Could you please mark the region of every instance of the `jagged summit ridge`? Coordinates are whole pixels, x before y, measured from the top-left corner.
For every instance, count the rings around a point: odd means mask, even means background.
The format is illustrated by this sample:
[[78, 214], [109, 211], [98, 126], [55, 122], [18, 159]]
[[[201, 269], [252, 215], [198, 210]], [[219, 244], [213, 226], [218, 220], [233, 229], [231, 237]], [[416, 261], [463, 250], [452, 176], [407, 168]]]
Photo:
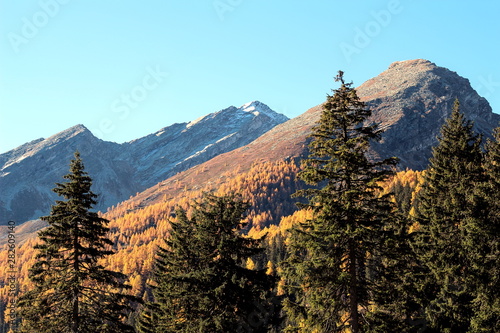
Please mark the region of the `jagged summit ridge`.
[[263, 103], [259, 101], [253, 101], [245, 104], [239, 107], [231, 106], [217, 112], [202, 116], [186, 124], [186, 129], [188, 129], [195, 125], [200, 124], [215, 118], [219, 116], [224, 115], [229, 119], [237, 120], [242, 117], [247, 117], [251, 114], [255, 116], [263, 115], [269, 117], [273, 121], [280, 123], [288, 120], [288, 117], [282, 114], [273, 111], [270, 107]]
[[[83, 125], [76, 125], [47, 138], [33, 141], [0, 155], [0, 186], [2, 193], [0, 200], [0, 216], [21, 222], [47, 214], [51, 204], [58, 198], [51, 190], [56, 182], [60, 182], [62, 176], [67, 173], [69, 161], [76, 150], [80, 152], [87, 168], [94, 181], [93, 191], [100, 194], [98, 209], [103, 210], [177, 173], [220, 154], [242, 146], [252, 141], [276, 125], [288, 119], [284, 116], [280, 117], [263, 103], [258, 102], [255, 113], [246, 112], [239, 108], [231, 107], [207, 115], [194, 122], [189, 123], [173, 124], [145, 137], [122, 144], [107, 142], [97, 138]], [[273, 118], [267, 115], [276, 114]]]
[[263, 114], [268, 117], [278, 122], [284, 122], [288, 120], [288, 119], [289, 118], [282, 114], [278, 113], [274, 111], [265, 104], [259, 101], [253, 101], [243, 105], [239, 108], [245, 112], [250, 112], [254, 114], [255, 115]]
[[4, 170], [7, 169], [13, 165], [22, 161], [44, 150], [50, 149], [55, 145], [71, 140], [76, 137], [81, 135], [93, 138], [98, 141], [85, 126], [79, 124], [62, 131], [45, 139], [41, 138], [25, 144], [1, 155], [4, 158], [0, 158], [0, 170]]
[[277, 125], [287, 120], [287, 116], [279, 115], [262, 102], [252, 102], [245, 105], [256, 107], [252, 112], [245, 111], [243, 107], [237, 108], [233, 106], [206, 115], [188, 123], [175, 124], [145, 138], [140, 139], [130, 143], [130, 153], [133, 159], [140, 161], [139, 166], [139, 176], [143, 182], [155, 184], [178, 172], [205, 161], [217, 155], [247, 144]]
[[78, 124], [71, 127], [56, 134], [55, 136], [72, 136], [77, 135], [81, 133], [87, 132], [91, 132], [82, 124]]

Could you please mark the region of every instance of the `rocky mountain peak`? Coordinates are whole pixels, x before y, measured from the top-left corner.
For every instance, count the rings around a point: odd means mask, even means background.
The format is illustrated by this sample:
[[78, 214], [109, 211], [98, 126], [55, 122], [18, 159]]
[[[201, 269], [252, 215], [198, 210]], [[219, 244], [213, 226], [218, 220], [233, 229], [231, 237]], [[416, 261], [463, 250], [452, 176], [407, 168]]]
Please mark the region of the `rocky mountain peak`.
[[263, 103], [259, 101], [252, 101], [241, 106], [239, 109], [245, 112], [249, 112], [252, 113], [257, 116], [261, 114], [262, 114], [279, 123], [281, 123], [288, 120], [288, 118], [284, 115], [276, 112], [271, 109], [270, 107]]
[[394, 62], [389, 66], [388, 70], [395, 69], [399, 69], [411, 67], [420, 69], [420, 71], [425, 70], [424, 68], [428, 68], [431, 69], [437, 67], [436, 64], [428, 60], [424, 59], [415, 59], [411, 60], [399, 61]]
[[454, 100], [458, 99], [461, 104], [461, 109], [468, 118], [474, 121], [476, 130], [490, 136], [492, 128], [499, 125], [500, 115], [494, 114], [488, 102], [472, 88], [468, 79], [462, 77], [455, 72], [423, 59], [396, 62], [390, 65], [388, 69], [377, 76], [367, 81], [357, 88], [358, 95], [372, 110], [372, 116], [369, 122], [378, 122], [385, 131], [381, 145], [375, 145], [375, 149], [379, 155], [386, 157], [390, 156], [398, 156], [401, 160], [401, 168], [426, 169], [431, 152], [431, 147], [437, 144], [437, 138], [440, 133], [440, 129], [446, 119], [451, 113]]
[[0, 162], [0, 170], [6, 170], [10, 168], [14, 165], [24, 160], [42, 152], [51, 149], [55, 146], [59, 145], [63, 142], [80, 142], [92, 140], [97, 140], [85, 126], [81, 125], [77, 125], [58, 133], [48, 138], [35, 140], [25, 144], [1, 155]]
[[56, 145], [62, 142], [67, 141], [71, 141], [80, 140], [78, 141], [87, 140], [100, 140], [94, 136], [84, 125], [78, 124], [60, 132], [46, 139], [42, 143], [45, 149], [50, 146]]
[[270, 119], [271, 123], [279, 124], [288, 120], [289, 118], [282, 114], [273, 111], [270, 107], [263, 103], [258, 101], [252, 101], [239, 107], [231, 106], [222, 110], [201, 117], [186, 124], [186, 129], [190, 129], [192, 127], [201, 125], [206, 126], [209, 124], [222, 122], [227, 125], [240, 123], [242, 118], [254, 119], [252, 118], [263, 115]]
[[[136, 161], [140, 161], [139, 176], [144, 183], [155, 184], [178, 172], [208, 160], [213, 157], [249, 143], [275, 126], [287, 120], [286, 116], [276, 113], [263, 103], [255, 101], [238, 108], [233, 106], [208, 114], [188, 123], [172, 125], [154, 134], [130, 143], [131, 154]], [[144, 154], [145, 150], [149, 154]]]
[[[455, 97], [462, 101], [462, 110], [468, 118], [474, 120], [477, 130], [486, 135], [491, 134], [493, 128], [500, 125], [500, 115], [494, 114], [485, 99], [479, 96], [467, 80], [454, 72], [423, 59], [395, 62], [383, 73], [367, 81], [357, 88], [358, 95], [372, 109], [372, 115], [367, 124], [378, 123], [384, 131], [381, 143], [373, 143], [368, 157], [374, 160], [394, 156], [400, 158], [399, 168], [403, 170], [407, 168], [421, 170], [427, 167], [432, 148], [436, 145], [442, 124], [450, 114]], [[126, 203], [144, 206], [160, 201], [165, 197], [174, 197], [182, 191], [168, 184], [184, 183], [186, 189], [197, 188], [202, 184], [216, 184], [221, 174], [237, 168], [241, 171], [249, 170], [256, 161], [264, 161], [273, 162], [300, 158], [307, 155], [309, 134], [320, 118], [323, 107], [320, 103], [302, 114], [273, 128], [247, 145], [224, 154], [219, 155], [208, 161], [184, 172], [180, 172], [162, 183], [166, 186], [151, 187]], [[251, 108], [250, 103], [243, 108]]]
[[71, 134], [75, 135], [86, 132], [91, 132], [82, 124], [77, 124], [65, 130], [64, 130], [57, 134], [55, 135]]
[[[145, 189], [164, 189], [159, 183], [171, 177], [196, 184], [200, 182], [196, 175], [202, 175], [205, 181], [211, 177], [217, 178], [225, 170], [238, 166], [249, 167], [254, 163], [263, 159], [275, 161], [302, 156], [307, 152], [307, 137], [321, 113], [322, 106], [318, 105], [296, 118], [286, 121], [286, 117], [275, 112], [261, 102], [253, 101], [238, 108], [233, 106], [207, 115], [189, 123], [174, 124], [148, 136], [120, 145], [97, 139], [81, 124], [46, 139], [37, 140], [0, 155], [0, 186], [2, 193], [0, 200], [0, 215], [20, 221], [46, 214], [55, 197], [49, 189], [67, 173], [69, 159], [77, 148], [81, 153], [87, 168], [97, 187], [94, 191], [101, 194], [99, 209], [104, 209]], [[469, 81], [452, 71], [423, 59], [394, 62], [386, 71], [367, 81], [357, 88], [358, 95], [373, 111], [368, 123], [377, 123], [385, 130], [380, 143], [374, 143], [369, 156], [375, 159], [393, 156], [400, 157], [399, 168], [425, 169], [443, 123], [450, 114], [455, 98], [459, 99], [461, 107], [467, 118], [473, 120], [477, 130], [487, 136], [491, 134], [493, 128], [500, 125], [500, 115], [493, 113], [487, 101], [472, 88]], [[191, 172], [196, 165], [198, 172]], [[201, 163], [211, 163], [209, 167]]]

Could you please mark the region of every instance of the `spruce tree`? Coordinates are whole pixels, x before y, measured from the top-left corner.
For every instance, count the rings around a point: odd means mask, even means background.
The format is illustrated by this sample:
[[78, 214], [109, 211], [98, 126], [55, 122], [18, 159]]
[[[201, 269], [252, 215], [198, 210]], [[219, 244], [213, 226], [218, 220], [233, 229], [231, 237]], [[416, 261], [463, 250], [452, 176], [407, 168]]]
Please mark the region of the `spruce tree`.
[[423, 304], [428, 322], [428, 326], [438, 332], [468, 332], [474, 309], [473, 303], [479, 283], [475, 261], [481, 259], [477, 248], [479, 239], [477, 237], [485, 223], [485, 198], [477, 192], [485, 180], [482, 166], [481, 137], [473, 132], [473, 123], [467, 120], [461, 111], [459, 102], [456, 100], [450, 117], [442, 127], [438, 145], [434, 148], [429, 167], [425, 175], [425, 181], [419, 199], [418, 220], [420, 227], [414, 246], [419, 259], [427, 271], [419, 282], [421, 290], [426, 290], [428, 299]]
[[343, 332], [348, 329], [354, 333], [374, 330], [374, 322], [371, 327], [367, 316], [374, 299], [383, 297], [377, 279], [389, 257], [389, 244], [397, 238], [395, 232], [397, 223], [391, 215], [395, 208], [387, 196], [380, 196], [378, 184], [392, 174], [396, 159], [392, 158], [377, 162], [369, 161], [366, 155], [371, 142], [379, 139], [382, 132], [377, 126], [363, 124], [372, 113], [359, 98], [351, 83], [345, 83], [341, 70], [336, 78], [342, 86], [327, 97], [319, 122], [313, 129], [309, 146], [309, 158], [302, 161], [303, 170], [297, 176], [302, 180], [316, 187], [296, 192], [296, 196], [305, 196], [309, 202], [303, 206], [313, 210], [315, 217], [291, 230], [288, 259], [282, 264], [288, 297], [284, 305], [288, 315], [288, 332]]
[[471, 321], [471, 332], [496, 332], [500, 331], [500, 290], [498, 287], [500, 284], [500, 243], [498, 239], [500, 232], [500, 127], [494, 130], [493, 136], [494, 140], [487, 140], [484, 166], [487, 178], [485, 185], [476, 188], [480, 193], [484, 199], [483, 212], [487, 217], [478, 221], [483, 223], [476, 226], [471, 243], [471, 259], [476, 275], [475, 279], [478, 283], [477, 289], [473, 303], [473, 317]]
[[185, 298], [187, 302], [183, 305], [177, 300], [187, 293], [185, 287], [190, 288], [187, 283], [182, 283], [181, 278], [184, 274], [188, 275], [193, 269], [197, 269], [197, 251], [199, 250], [189, 245], [194, 241], [195, 224], [193, 220], [188, 219], [184, 210], [178, 209], [176, 212], [177, 222], [171, 222], [171, 228], [169, 237], [165, 241], [167, 247], [159, 247], [156, 253], [155, 264], [153, 272], [153, 280], [155, 283], [153, 290], [154, 302], [147, 303], [141, 312], [138, 328], [139, 332], [143, 333], [170, 332], [183, 332], [182, 327], [188, 318], [183, 318], [185, 309], [189, 309], [188, 301], [190, 301], [189, 297]]
[[21, 296], [19, 303], [22, 320], [21, 332], [53, 333], [62, 332], [81, 333], [110, 332], [133, 332], [133, 327], [125, 323], [128, 313], [132, 310], [131, 303], [135, 298], [123, 293], [129, 286], [125, 284], [126, 276], [118, 272], [107, 270], [98, 261], [114, 252], [110, 248], [112, 242], [106, 237], [108, 229], [105, 225], [109, 222], [91, 210], [96, 203], [97, 196], [91, 190], [92, 180], [84, 170], [84, 165], [77, 151], [70, 165], [70, 173], [64, 176], [67, 182], [56, 184], [55, 192], [65, 199], [57, 201], [52, 207], [50, 215], [40, 218], [49, 223], [48, 227], [38, 233], [40, 242], [35, 246], [37, 262], [29, 270], [29, 278], [35, 287]]
[[173, 222], [169, 238], [166, 239], [166, 246], [158, 249], [153, 279], [154, 283], [153, 289], [154, 301], [146, 305], [142, 312], [138, 330], [143, 333], [150, 332], [268, 332], [276, 308], [272, 302], [271, 293], [274, 281], [265, 273], [266, 269], [252, 270], [245, 268], [246, 261], [264, 250], [258, 246], [261, 241], [245, 237], [240, 233], [246, 224], [243, 220], [248, 204], [236, 196], [232, 195], [218, 197], [207, 193], [202, 200], [194, 206], [191, 217], [182, 209], [177, 210], [177, 222]]

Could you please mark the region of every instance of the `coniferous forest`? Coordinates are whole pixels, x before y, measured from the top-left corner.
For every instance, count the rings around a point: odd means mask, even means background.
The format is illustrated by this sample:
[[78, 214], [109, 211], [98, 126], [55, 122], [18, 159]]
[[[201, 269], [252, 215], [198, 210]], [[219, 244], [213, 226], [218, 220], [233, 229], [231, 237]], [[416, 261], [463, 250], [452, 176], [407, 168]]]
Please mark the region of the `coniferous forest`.
[[6, 288], [0, 296], [4, 332], [155, 332], [351, 332], [500, 332], [499, 244], [500, 218], [500, 127], [486, 140], [474, 131], [473, 123], [461, 112], [459, 99], [455, 102], [451, 115], [442, 127], [438, 145], [434, 148], [426, 171], [397, 171], [398, 156], [375, 160], [367, 155], [371, 145], [380, 140], [383, 132], [376, 124], [365, 122], [372, 113], [340, 71], [335, 81], [339, 84], [323, 105], [321, 117], [309, 136], [308, 154], [304, 158], [254, 164], [249, 171], [221, 175], [221, 179], [232, 179], [213, 190], [201, 186], [180, 199], [164, 198], [161, 202], [139, 209], [123, 204], [101, 215], [91, 210], [99, 198], [91, 190], [92, 181], [78, 152], [70, 163], [70, 171], [53, 190], [60, 196], [49, 215], [42, 218], [49, 226], [38, 233], [38, 238], [25, 241], [17, 252], [22, 265], [16, 320], [9, 319]]

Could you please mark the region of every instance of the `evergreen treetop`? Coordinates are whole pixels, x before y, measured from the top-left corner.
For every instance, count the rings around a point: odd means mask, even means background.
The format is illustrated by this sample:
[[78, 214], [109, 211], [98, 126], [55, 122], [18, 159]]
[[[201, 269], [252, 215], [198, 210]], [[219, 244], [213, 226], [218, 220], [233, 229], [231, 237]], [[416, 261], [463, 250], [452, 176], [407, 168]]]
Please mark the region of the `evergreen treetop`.
[[393, 158], [377, 162], [369, 161], [366, 155], [371, 141], [379, 139], [382, 132], [375, 125], [364, 125], [371, 112], [359, 98], [351, 83], [346, 83], [343, 78], [344, 73], [340, 72], [336, 79], [342, 86], [331, 96], [327, 96], [319, 122], [312, 130], [309, 157], [303, 161], [303, 168], [298, 177], [309, 184], [319, 186], [297, 192], [295, 196], [304, 196], [310, 200], [303, 206], [314, 210], [314, 218], [291, 230], [288, 259], [283, 265], [286, 287], [289, 297], [285, 304], [289, 319], [288, 332], [340, 332], [348, 328], [353, 332], [362, 332], [367, 325], [364, 315], [369, 309], [378, 287], [370, 277], [380, 268], [378, 264], [386, 254], [388, 240], [392, 232], [390, 213], [395, 209], [387, 196], [378, 196], [379, 182], [392, 174], [392, 167], [397, 161]]
[[84, 165], [77, 151], [70, 165], [70, 173], [63, 177], [68, 181], [56, 184], [55, 192], [65, 200], [57, 200], [52, 207], [50, 215], [40, 218], [49, 223], [49, 227], [39, 232], [40, 243], [35, 246], [37, 261], [29, 271], [29, 276], [35, 287], [21, 296], [19, 303], [22, 319], [21, 332], [70, 332], [74, 333], [95, 332], [132, 332], [133, 328], [125, 322], [128, 314], [132, 309], [130, 303], [138, 299], [121, 292], [131, 287], [125, 284], [126, 276], [118, 272], [107, 270], [99, 263], [101, 259], [113, 253], [109, 246], [113, 243], [106, 237], [108, 230], [107, 221], [91, 210], [98, 196], [91, 191], [92, 180], [84, 170]]

